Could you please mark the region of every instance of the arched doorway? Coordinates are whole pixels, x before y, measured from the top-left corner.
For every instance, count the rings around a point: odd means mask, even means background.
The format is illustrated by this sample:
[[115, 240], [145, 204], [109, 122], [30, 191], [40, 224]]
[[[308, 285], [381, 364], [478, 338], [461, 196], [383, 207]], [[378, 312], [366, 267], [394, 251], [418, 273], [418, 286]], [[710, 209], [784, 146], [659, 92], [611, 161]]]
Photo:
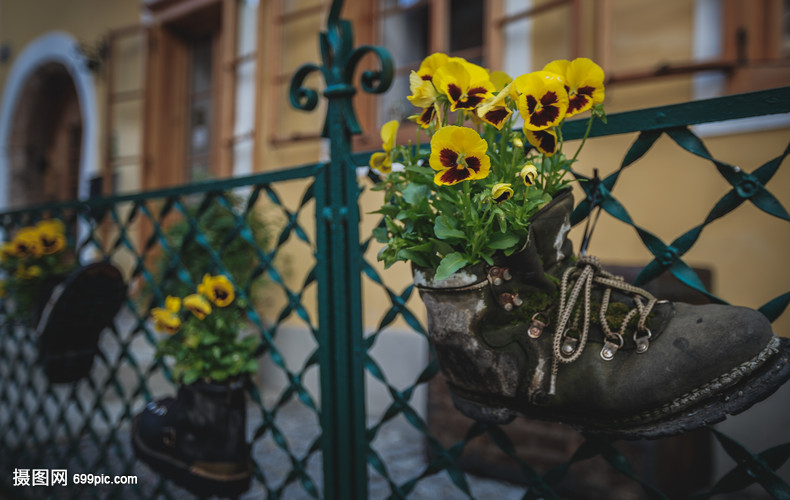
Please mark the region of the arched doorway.
[[78, 196], [83, 124], [75, 85], [65, 66], [55, 61], [40, 66], [26, 81], [14, 111], [8, 141], [9, 179], [13, 188], [9, 193], [8, 205], [17, 206], [72, 199]]
[[87, 69], [77, 41], [67, 33], [56, 31], [41, 36], [29, 44], [19, 53], [5, 81], [0, 109], [0, 209], [32, 203], [71, 198], [86, 198], [89, 194], [90, 179], [99, 175], [99, 166], [97, 162], [97, 105], [92, 73]]

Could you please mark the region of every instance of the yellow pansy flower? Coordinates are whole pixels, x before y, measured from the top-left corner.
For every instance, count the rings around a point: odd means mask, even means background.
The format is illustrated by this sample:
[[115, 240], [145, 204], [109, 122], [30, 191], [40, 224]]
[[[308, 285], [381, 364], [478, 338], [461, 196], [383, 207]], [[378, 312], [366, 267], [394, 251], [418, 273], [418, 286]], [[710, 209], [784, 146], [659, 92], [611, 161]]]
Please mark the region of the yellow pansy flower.
[[525, 128], [523, 131], [528, 142], [542, 153], [548, 156], [552, 156], [556, 153], [558, 144], [556, 129], [552, 127], [542, 130], [529, 130]]
[[471, 63], [452, 60], [438, 69], [433, 80], [434, 84], [439, 92], [447, 97], [451, 105], [451, 111], [462, 109], [470, 110], [475, 108], [493, 95], [494, 87], [488, 77], [488, 72], [481, 67]]
[[382, 139], [382, 146], [383, 152], [377, 152], [372, 154], [369, 163], [370, 167], [375, 169], [384, 174], [390, 173], [392, 167], [393, 151], [396, 144], [397, 133], [399, 125], [398, 121], [393, 120], [384, 124], [379, 132]]
[[521, 170], [517, 175], [522, 178], [523, 181], [526, 186], [531, 186], [535, 184], [535, 180], [537, 176], [537, 169], [532, 163], [527, 163]]
[[422, 62], [416, 74], [423, 80], [428, 81], [432, 81], [433, 77], [438, 69], [446, 64], [450, 59], [445, 53], [434, 53], [425, 58]]
[[51, 255], [60, 251], [66, 247], [65, 228], [62, 222], [56, 219], [50, 219], [39, 222], [36, 227], [41, 245], [42, 254], [47, 255]]
[[166, 308], [153, 308], [151, 314], [151, 315], [154, 320], [154, 328], [158, 331], [170, 334], [175, 334], [181, 328], [181, 321], [179, 316]]
[[203, 295], [197, 294], [191, 294], [183, 299], [183, 306], [187, 309], [196, 317], [200, 320], [202, 320], [213, 311], [210, 304]]
[[181, 304], [181, 300], [179, 297], [171, 296], [167, 296], [165, 300], [165, 309], [171, 312], [176, 313], [180, 312]]
[[19, 258], [40, 257], [42, 254], [41, 244], [38, 232], [34, 227], [23, 227], [18, 232], [14, 239], [12, 241], [12, 255]]
[[422, 79], [417, 72], [412, 71], [410, 74], [410, 89], [412, 94], [406, 98], [416, 107], [422, 108], [422, 112], [409, 118], [425, 128], [429, 127], [436, 115], [435, 103], [439, 95], [431, 81]]
[[431, 81], [422, 79], [417, 72], [411, 71], [409, 78], [411, 95], [406, 98], [416, 107], [424, 108], [433, 105], [439, 95]]
[[506, 99], [510, 93], [510, 83], [496, 95], [487, 100], [477, 108], [477, 114], [479, 118], [485, 122], [490, 124], [500, 130], [512, 114], [512, 111], [506, 106]]
[[594, 105], [604, 102], [604, 73], [601, 67], [588, 58], [577, 58], [572, 61], [560, 60], [553, 61], [545, 66], [544, 70], [560, 75], [563, 80], [569, 99], [567, 115], [569, 117], [587, 110]]
[[235, 293], [232, 285], [227, 277], [223, 275], [212, 276], [205, 274], [202, 282], [198, 287], [197, 292], [207, 297], [210, 302], [219, 307], [224, 307], [232, 303], [235, 297]]
[[517, 105], [520, 113], [525, 120], [524, 129], [529, 130], [541, 130], [556, 126], [565, 116], [568, 106], [568, 95], [561, 77], [554, 73], [546, 71], [539, 71], [519, 76], [513, 84], [518, 96]]
[[488, 144], [477, 132], [470, 128], [455, 126], [447, 126], [437, 131], [431, 141], [431, 154], [429, 160], [430, 167], [438, 171], [435, 175], [434, 182], [438, 185], [452, 185], [467, 180], [481, 179], [486, 177], [490, 170], [490, 159], [486, 154]]
[[498, 183], [493, 186], [491, 191], [493, 199], [498, 203], [501, 203], [512, 197], [514, 193], [510, 183]]

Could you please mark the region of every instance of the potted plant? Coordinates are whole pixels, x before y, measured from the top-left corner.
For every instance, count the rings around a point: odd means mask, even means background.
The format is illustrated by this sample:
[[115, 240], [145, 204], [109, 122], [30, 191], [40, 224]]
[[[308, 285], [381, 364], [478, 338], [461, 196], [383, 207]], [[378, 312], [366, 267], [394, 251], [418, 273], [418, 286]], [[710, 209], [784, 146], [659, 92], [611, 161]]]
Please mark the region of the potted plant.
[[[457, 57], [433, 53], [410, 75], [411, 95], [407, 99], [421, 110], [412, 117], [429, 138], [430, 148], [396, 145], [397, 121], [382, 126], [383, 151], [372, 155], [370, 165], [385, 176], [375, 189], [384, 193], [383, 224], [373, 234], [384, 245], [378, 256], [388, 267], [401, 260], [412, 263], [414, 281], [427, 308], [429, 337], [457, 408], [468, 416], [504, 424], [519, 415], [568, 423], [589, 432], [627, 438], [656, 437], [674, 434], [716, 422], [766, 397], [790, 376], [788, 340], [775, 337], [768, 322], [759, 312], [740, 307], [717, 305], [692, 306], [662, 301], [606, 272], [595, 257], [585, 254], [590, 231], [585, 231], [580, 257], [574, 256], [568, 234], [573, 200], [566, 175], [574, 164], [595, 119], [604, 119], [604, 72], [589, 58], [553, 61], [538, 71], [512, 78], [500, 72], [491, 72]], [[566, 156], [562, 132], [566, 118], [590, 111], [587, 132], [571, 156]]]
[[259, 344], [257, 337], [240, 335], [246, 325], [246, 301], [238, 296], [230, 280], [224, 275], [205, 275], [196, 292], [183, 297], [167, 296], [163, 307], [151, 309], [151, 317], [157, 330], [166, 334], [157, 347], [157, 355], [172, 361], [172, 373], [180, 385], [176, 396], [152, 402], [133, 421], [132, 442], [136, 455], [154, 469], [195, 493], [236, 495], [248, 489], [251, 472], [249, 448], [245, 438], [246, 405], [245, 390], [249, 375], [256, 372], [258, 367], [255, 351]]
[[64, 223], [56, 219], [45, 219], [34, 225], [20, 228], [12, 239], [0, 246], [0, 269], [5, 276], [0, 285], [0, 297], [5, 297], [10, 317], [26, 322], [35, 329], [38, 345], [38, 359], [50, 381], [54, 383], [70, 383], [85, 377], [90, 371], [98, 346], [99, 335], [112, 321], [123, 303], [126, 288], [120, 271], [108, 262], [96, 262], [84, 266], [79, 264], [67, 242]]

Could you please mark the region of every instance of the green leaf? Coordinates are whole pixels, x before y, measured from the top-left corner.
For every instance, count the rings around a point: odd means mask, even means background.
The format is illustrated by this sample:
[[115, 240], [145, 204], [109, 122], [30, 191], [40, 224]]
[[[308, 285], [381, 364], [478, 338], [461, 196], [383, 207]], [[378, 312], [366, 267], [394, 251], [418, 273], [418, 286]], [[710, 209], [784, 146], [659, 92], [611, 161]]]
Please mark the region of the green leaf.
[[465, 238], [466, 236], [464, 232], [457, 229], [453, 228], [444, 216], [440, 216], [436, 218], [434, 226], [434, 232], [438, 239], [460, 238]]
[[384, 227], [377, 227], [372, 231], [372, 235], [377, 242], [385, 244], [389, 242], [389, 237], [387, 229]]
[[510, 248], [518, 244], [520, 240], [518, 236], [512, 233], [494, 233], [491, 237], [488, 243], [487, 247], [497, 250], [505, 250]]
[[445, 256], [440, 263], [435, 274], [435, 280], [440, 280], [448, 278], [451, 275], [468, 264], [467, 258], [459, 252], [454, 252]]
[[410, 184], [402, 191], [403, 198], [408, 204], [412, 205], [416, 205], [421, 201], [427, 199], [430, 195], [430, 188], [425, 185], [414, 184]]
[[183, 381], [182, 379], [184, 385], [188, 385], [193, 383], [200, 377], [197, 371], [193, 369], [188, 369], [184, 371], [183, 377]]
[[398, 252], [398, 259], [406, 261], [412, 261], [417, 265], [423, 267], [427, 267], [431, 265], [427, 258], [419, 253], [410, 249], [403, 249]]
[[246, 361], [246, 362], [243, 366], [242, 371], [250, 373], [255, 373], [258, 369], [258, 364], [257, 360], [253, 358]]

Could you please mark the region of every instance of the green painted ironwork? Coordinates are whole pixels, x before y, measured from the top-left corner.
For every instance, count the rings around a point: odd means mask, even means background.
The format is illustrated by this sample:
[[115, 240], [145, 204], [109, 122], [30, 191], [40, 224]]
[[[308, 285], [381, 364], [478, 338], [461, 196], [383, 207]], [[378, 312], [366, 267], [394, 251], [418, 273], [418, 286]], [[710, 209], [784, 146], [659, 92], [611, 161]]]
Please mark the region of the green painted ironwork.
[[[37, 366], [35, 333], [21, 321], [0, 321], [0, 490], [12, 498], [181, 498], [184, 493], [136, 461], [132, 455], [128, 436], [130, 420], [148, 401], [174, 392], [168, 366], [151, 356], [158, 337], [148, 319], [151, 308], [162, 304], [168, 279], [194, 286], [181, 250], [195, 244], [208, 256], [208, 272], [224, 271], [231, 242], [241, 239], [254, 249], [254, 262], [246, 273], [233, 279], [238, 291], [251, 299], [249, 328], [261, 339], [257, 351], [264, 375], [250, 388], [249, 435], [255, 468], [253, 486], [245, 498], [322, 498], [336, 500], [379, 498], [436, 498], [436, 488], [447, 498], [484, 498], [478, 483], [459, 463], [470, 443], [487, 438], [517, 467], [526, 486], [514, 487], [522, 498], [554, 498], [579, 464], [598, 456], [651, 499], [669, 498], [644, 478], [615, 443], [588, 435], [566, 463], [540, 473], [520, 456], [504, 428], [479, 422], [471, 423], [463, 439], [448, 445], [432, 435], [415, 395], [440, 373], [432, 359], [405, 385], [396, 382], [374, 350], [398, 320], [406, 324], [428, 345], [426, 332], [412, 307], [420, 307], [412, 285], [396, 291], [374, 263], [372, 239], [361, 232], [356, 165], [365, 165], [371, 153], [351, 154], [351, 136], [361, 131], [352, 106], [354, 72], [363, 55], [375, 54], [382, 69], [361, 74], [363, 91], [384, 92], [392, 78], [392, 61], [381, 47], [353, 47], [351, 25], [339, 17], [342, 1], [333, 2], [326, 31], [319, 36], [323, 65], [308, 64], [298, 69], [291, 84], [291, 100], [298, 109], [314, 110], [321, 94], [302, 85], [312, 71], [323, 74], [328, 110], [323, 130], [330, 143], [330, 161], [233, 179], [206, 182], [141, 193], [20, 208], [0, 214], [0, 237], [7, 237], [20, 227], [46, 217], [60, 218], [70, 229], [70, 241], [83, 261], [107, 259], [125, 269], [130, 292], [123, 311], [102, 335], [101, 349], [89, 378], [67, 386], [49, 384]], [[655, 258], [642, 272], [643, 281], [666, 269], [694, 288], [705, 289], [681, 259], [710, 223], [749, 201], [769, 216], [788, 221], [787, 211], [769, 191], [769, 183], [790, 152], [790, 145], [754, 172], [746, 172], [712, 157], [689, 125], [790, 112], [790, 87], [609, 116], [606, 128], [595, 126], [590, 137], [638, 132], [619, 169], [600, 183], [597, 205], [614, 217], [633, 227]], [[732, 187], [703, 220], [667, 244], [636, 223], [615, 196], [617, 180], [634, 167], [662, 134], [691, 154], [706, 159]], [[737, 465], [707, 490], [692, 496], [695, 500], [738, 491], [757, 482], [775, 498], [790, 498], [790, 488], [775, 472], [790, 459], [790, 442], [754, 453], [713, 428], [711, 433]], [[14, 469], [45, 469], [82, 473], [138, 476], [139, 485], [90, 487], [77, 485], [25, 488], [12, 486]], [[381, 290], [390, 302], [373, 331], [363, 331], [364, 287]], [[405, 470], [396, 460], [398, 449], [414, 443], [385, 439], [393, 425], [404, 426], [417, 445], [418, 465]], [[217, 205], [231, 215], [231, 228], [225, 238], [213, 242], [205, 216]], [[381, 415], [371, 415], [366, 409], [366, 378], [383, 387], [390, 399]], [[761, 310], [774, 320], [781, 315], [790, 300], [789, 291], [768, 302]], [[266, 245], [260, 246], [249, 218], [264, 213], [269, 233]], [[168, 234], [175, 220], [188, 225], [185, 239], [176, 245]], [[283, 346], [296, 337], [306, 354], [295, 360]], [[593, 210], [587, 199], [580, 203], [573, 218], [578, 223]], [[580, 137], [585, 123], [567, 125], [566, 138]], [[259, 286], [274, 297], [272, 306], [255, 299]], [[6, 302], [0, 302], [0, 316], [7, 318]]]
[[360, 218], [357, 201], [358, 191], [355, 166], [350, 160], [352, 134], [362, 133], [353, 109], [352, 97], [357, 92], [352, 81], [357, 64], [366, 53], [374, 53], [383, 68], [379, 71], [365, 71], [362, 76], [362, 87], [366, 92], [381, 93], [388, 89], [393, 77], [392, 59], [386, 51], [378, 47], [364, 46], [354, 49], [351, 23], [339, 18], [342, 2], [338, 0], [331, 5], [326, 31], [319, 34], [322, 65], [306, 64], [296, 71], [290, 88], [291, 102], [296, 108], [311, 111], [317, 103], [317, 91], [302, 87], [307, 74], [318, 71], [323, 75], [325, 84], [323, 93], [329, 104], [322, 135], [329, 140], [331, 160], [322, 166], [316, 177], [317, 267], [319, 312], [320, 372], [323, 404], [321, 418], [323, 435], [324, 494], [327, 499], [362, 499], [367, 497], [365, 426], [364, 354], [362, 327], [361, 260], [358, 229]]

